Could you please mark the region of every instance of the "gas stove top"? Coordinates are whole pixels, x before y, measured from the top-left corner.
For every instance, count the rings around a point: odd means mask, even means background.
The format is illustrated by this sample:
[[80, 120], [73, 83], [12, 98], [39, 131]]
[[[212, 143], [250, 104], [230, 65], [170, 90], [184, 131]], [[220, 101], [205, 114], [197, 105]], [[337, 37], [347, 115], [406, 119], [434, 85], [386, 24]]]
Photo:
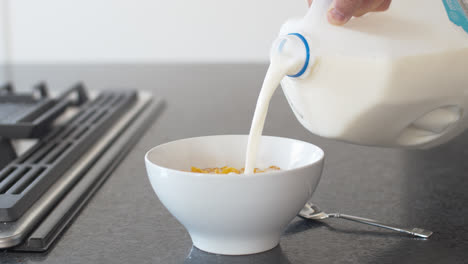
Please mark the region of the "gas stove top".
[[[2, 159], [0, 163], [0, 248], [23, 251], [45, 251], [66, 227], [126, 154], [162, 108], [162, 101], [154, 99], [149, 93], [133, 90], [111, 90], [88, 93], [82, 85], [76, 86], [54, 99], [49, 98], [46, 88], [42, 85], [39, 98], [15, 95], [9, 85], [5, 93], [0, 93], [0, 108], [17, 109], [10, 114], [0, 116], [0, 155]], [[15, 139], [15, 134], [19, 137], [38, 137], [33, 142]], [[79, 91], [73, 99], [71, 91]]]

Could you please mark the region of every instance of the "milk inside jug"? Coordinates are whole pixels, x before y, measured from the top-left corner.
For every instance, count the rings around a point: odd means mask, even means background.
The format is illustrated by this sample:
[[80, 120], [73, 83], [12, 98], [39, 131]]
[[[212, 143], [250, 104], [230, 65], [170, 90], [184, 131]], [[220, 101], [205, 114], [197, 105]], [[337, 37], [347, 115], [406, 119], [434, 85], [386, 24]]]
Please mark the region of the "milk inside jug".
[[281, 85], [294, 114], [302, 125], [316, 135], [358, 144], [389, 147], [418, 148], [428, 148], [445, 142], [462, 132], [468, 125], [468, 0], [394, 0], [387, 12], [371, 13], [359, 18], [352, 19], [344, 26], [333, 26], [327, 22], [326, 15], [331, 0], [314, 0], [307, 14], [302, 18], [289, 20], [282, 27], [278, 38], [273, 45], [271, 52], [282, 56], [282, 62], [288, 65], [290, 74], [281, 80]]

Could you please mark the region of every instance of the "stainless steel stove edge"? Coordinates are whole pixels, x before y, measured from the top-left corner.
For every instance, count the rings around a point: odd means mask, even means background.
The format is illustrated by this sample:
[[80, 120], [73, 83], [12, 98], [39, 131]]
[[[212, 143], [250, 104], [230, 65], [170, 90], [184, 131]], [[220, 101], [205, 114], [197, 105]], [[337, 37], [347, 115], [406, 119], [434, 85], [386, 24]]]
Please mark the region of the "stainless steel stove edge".
[[143, 91], [139, 91], [137, 100], [133, 108], [128, 111], [105, 133], [100, 141], [96, 144], [86, 153], [68, 170], [66, 174], [61, 177], [21, 218], [13, 222], [0, 222], [0, 248], [9, 248], [20, 244], [23, 240], [60, 199], [66, 194], [88, 169], [90, 164], [93, 159], [97, 159], [115, 139], [119, 135], [120, 131], [124, 129], [153, 98], [151, 94]]

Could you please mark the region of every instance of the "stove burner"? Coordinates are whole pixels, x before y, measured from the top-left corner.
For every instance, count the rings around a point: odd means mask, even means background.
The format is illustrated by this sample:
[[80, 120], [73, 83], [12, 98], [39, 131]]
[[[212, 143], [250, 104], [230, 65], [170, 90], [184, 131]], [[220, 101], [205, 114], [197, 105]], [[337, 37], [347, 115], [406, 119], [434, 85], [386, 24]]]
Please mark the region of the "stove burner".
[[[67, 90], [56, 98], [49, 98], [49, 93], [45, 83], [41, 83], [34, 88], [37, 95], [33, 94], [19, 94], [14, 92], [11, 83], [5, 86], [0, 88], [0, 136], [8, 138], [37, 138], [43, 136], [47, 131], [52, 122], [70, 106], [80, 106], [88, 100], [88, 96], [83, 85], [80, 83]], [[69, 98], [76, 94], [76, 100]]]

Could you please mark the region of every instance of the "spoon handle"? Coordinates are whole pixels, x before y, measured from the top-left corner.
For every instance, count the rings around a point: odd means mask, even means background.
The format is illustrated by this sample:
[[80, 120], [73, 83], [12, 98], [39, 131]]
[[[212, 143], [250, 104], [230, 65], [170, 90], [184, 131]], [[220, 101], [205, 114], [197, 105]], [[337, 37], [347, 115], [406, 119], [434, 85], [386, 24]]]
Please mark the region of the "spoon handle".
[[426, 230], [419, 228], [406, 228], [396, 227], [377, 222], [377, 221], [370, 219], [354, 216], [338, 213], [329, 214], [330, 219], [331, 218], [340, 218], [352, 221], [370, 225], [388, 229], [393, 230], [399, 232], [406, 233], [415, 236], [425, 238], [427, 238], [433, 234], [433, 232], [428, 230]]

